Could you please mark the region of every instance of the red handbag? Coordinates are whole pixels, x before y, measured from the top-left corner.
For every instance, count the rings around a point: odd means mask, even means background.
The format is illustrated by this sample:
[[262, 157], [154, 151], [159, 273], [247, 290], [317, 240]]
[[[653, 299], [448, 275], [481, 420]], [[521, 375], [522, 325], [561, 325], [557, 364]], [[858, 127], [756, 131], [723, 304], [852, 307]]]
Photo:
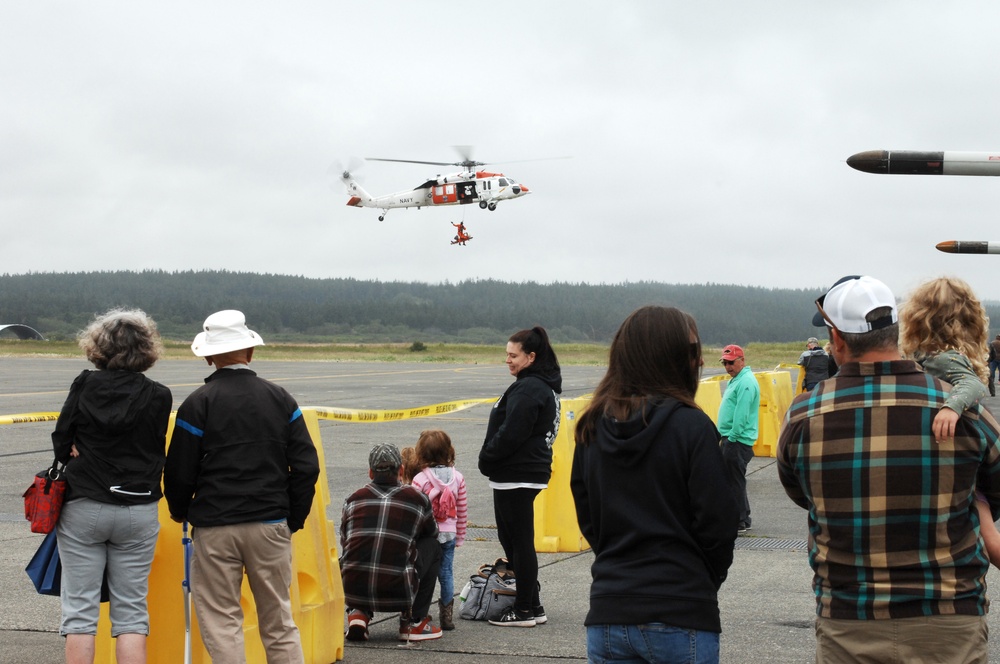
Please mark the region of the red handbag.
[[36, 533], [48, 534], [54, 530], [58, 521], [64, 499], [67, 484], [64, 475], [65, 466], [54, 460], [51, 467], [38, 473], [29, 487], [23, 494], [25, 511], [25, 517], [30, 523], [31, 532]]

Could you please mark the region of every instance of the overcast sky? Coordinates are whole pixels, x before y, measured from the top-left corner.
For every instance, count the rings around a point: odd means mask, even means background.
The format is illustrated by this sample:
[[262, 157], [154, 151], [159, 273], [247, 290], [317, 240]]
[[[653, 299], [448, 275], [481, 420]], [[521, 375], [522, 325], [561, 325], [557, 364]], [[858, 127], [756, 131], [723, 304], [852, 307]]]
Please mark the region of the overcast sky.
[[[293, 275], [432, 282], [492, 278], [510, 281], [721, 283], [819, 289], [845, 274], [868, 273], [885, 281], [901, 297], [927, 278], [948, 274], [964, 277], [984, 299], [1000, 299], [1000, 256], [946, 255], [933, 248], [941, 240], [1000, 240], [1000, 181], [990, 177], [874, 176], [849, 169], [846, 157], [870, 149], [1000, 151], [1000, 59], [997, 54], [1000, 2], [772, 1], [764, 3], [647, 1], [587, 2], [109, 2], [4, 2], [0, 8], [0, 218], [4, 236], [0, 273], [162, 269], [219, 269]], [[391, 211], [381, 224], [376, 209], [351, 208], [331, 165], [362, 157], [457, 161], [454, 145], [473, 145], [474, 157], [526, 184], [534, 193], [489, 212], [470, 206]], [[448, 167], [366, 162], [358, 172], [366, 189], [376, 195], [409, 189]], [[463, 219], [475, 239], [464, 247], [450, 245], [452, 223]], [[567, 155], [565, 160], [514, 162]]]

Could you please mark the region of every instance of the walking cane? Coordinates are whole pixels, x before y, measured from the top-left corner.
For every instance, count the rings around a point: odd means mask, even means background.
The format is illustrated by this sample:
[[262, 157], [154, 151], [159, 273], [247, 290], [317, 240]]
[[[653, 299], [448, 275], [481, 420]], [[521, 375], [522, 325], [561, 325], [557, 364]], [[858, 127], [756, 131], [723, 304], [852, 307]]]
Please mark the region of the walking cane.
[[191, 615], [191, 591], [190, 574], [192, 551], [192, 540], [188, 535], [188, 523], [185, 519], [183, 523], [183, 532], [182, 543], [184, 547], [184, 578], [182, 585], [184, 592], [185, 625], [184, 664], [191, 664], [192, 660]]

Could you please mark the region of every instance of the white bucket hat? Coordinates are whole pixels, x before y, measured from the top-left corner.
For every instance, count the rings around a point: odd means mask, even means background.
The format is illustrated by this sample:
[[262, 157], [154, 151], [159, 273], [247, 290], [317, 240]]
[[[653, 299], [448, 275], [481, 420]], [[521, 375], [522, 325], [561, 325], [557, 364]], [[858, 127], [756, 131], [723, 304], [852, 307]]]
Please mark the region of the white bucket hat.
[[193, 353], [199, 357], [203, 357], [222, 354], [233, 351], [264, 345], [264, 341], [258, 334], [247, 327], [245, 321], [245, 316], [242, 312], [235, 310], [225, 310], [211, 314], [204, 322], [203, 331], [196, 336], [191, 346]]

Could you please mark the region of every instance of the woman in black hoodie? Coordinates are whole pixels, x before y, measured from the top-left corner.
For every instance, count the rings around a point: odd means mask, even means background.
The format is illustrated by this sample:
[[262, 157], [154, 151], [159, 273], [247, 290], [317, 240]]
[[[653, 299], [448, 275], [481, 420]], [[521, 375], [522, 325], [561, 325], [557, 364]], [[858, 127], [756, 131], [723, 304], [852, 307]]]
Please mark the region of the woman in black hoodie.
[[506, 363], [510, 372], [516, 379], [495, 404], [491, 413], [484, 443], [479, 456], [479, 470], [490, 479], [499, 538], [510, 568], [517, 575], [517, 593], [515, 604], [490, 624], [503, 626], [532, 627], [547, 621], [539, 599], [538, 564], [534, 544], [534, 500], [540, 490], [546, 488], [551, 474], [552, 446], [558, 431], [560, 417], [561, 369], [544, 327], [536, 327], [515, 333], [508, 342]]
[[172, 403], [171, 390], [143, 375], [158, 359], [162, 348], [155, 322], [142, 311], [114, 309], [99, 317], [79, 335], [79, 344], [98, 371], [83, 371], [73, 382], [52, 434], [55, 458], [67, 464], [67, 495], [56, 529], [62, 567], [62, 620], [60, 631], [65, 637], [66, 664], [93, 663], [103, 575], [107, 575], [110, 598], [109, 614], [118, 662], [145, 662], [149, 620], [147, 607], [148, 579], [159, 531], [158, 502], [161, 497], [161, 477], [165, 459], [165, 439]]
[[587, 627], [588, 660], [595, 663], [620, 658], [660, 661], [719, 662], [720, 621], [717, 594], [732, 562], [738, 513], [719, 447], [720, 434], [708, 416], [694, 402], [703, 360], [694, 318], [674, 308], [647, 306], [630, 314], [612, 341], [607, 373], [596, 389], [591, 406], [578, 419], [571, 482], [579, 526], [595, 552]]

